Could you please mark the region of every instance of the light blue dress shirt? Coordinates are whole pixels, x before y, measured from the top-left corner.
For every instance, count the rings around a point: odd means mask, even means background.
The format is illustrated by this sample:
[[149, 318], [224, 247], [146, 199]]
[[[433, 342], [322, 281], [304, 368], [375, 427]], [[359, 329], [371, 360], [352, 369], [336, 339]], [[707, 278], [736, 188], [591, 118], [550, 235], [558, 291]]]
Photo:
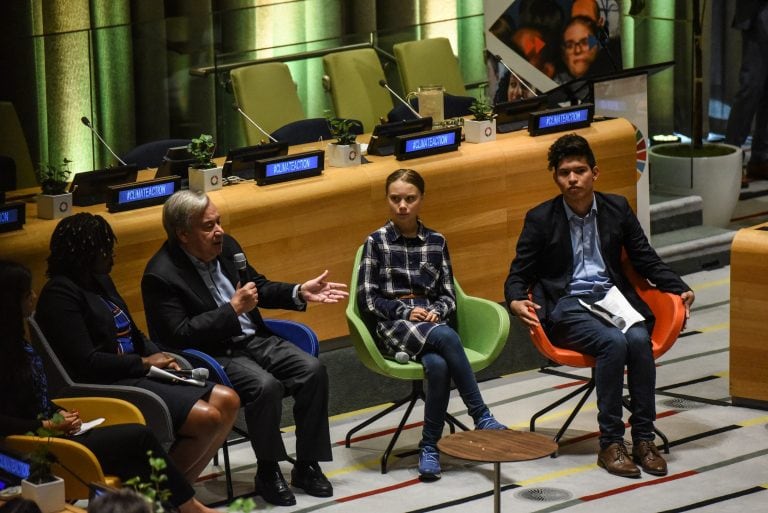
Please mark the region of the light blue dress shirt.
[[573, 258], [573, 274], [569, 287], [569, 294], [574, 295], [594, 293], [605, 293], [611, 288], [612, 284], [600, 251], [599, 234], [597, 224], [597, 206], [593, 196], [592, 205], [589, 212], [582, 218], [573, 212], [564, 200], [563, 201], [569, 225]]

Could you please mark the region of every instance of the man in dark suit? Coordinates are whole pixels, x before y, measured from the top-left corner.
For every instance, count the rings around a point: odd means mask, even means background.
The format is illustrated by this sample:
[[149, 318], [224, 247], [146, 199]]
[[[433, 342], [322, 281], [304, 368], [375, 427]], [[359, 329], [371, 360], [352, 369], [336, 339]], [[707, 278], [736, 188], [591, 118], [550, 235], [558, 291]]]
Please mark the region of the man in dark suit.
[[325, 367], [314, 357], [275, 335], [266, 327], [257, 307], [305, 310], [307, 302], [335, 303], [348, 296], [344, 285], [325, 281], [327, 271], [314, 279], [298, 284], [271, 281], [247, 264], [242, 284], [233, 256], [243, 251], [236, 241], [224, 233], [217, 208], [206, 195], [181, 190], [168, 199], [163, 208], [163, 225], [169, 238], [148, 263], [142, 279], [142, 292], [150, 334], [162, 345], [177, 348], [194, 347], [210, 354], [222, 365], [245, 407], [245, 417], [258, 464], [255, 482], [256, 491], [274, 505], [294, 505], [295, 497], [282, 476], [278, 462], [287, 458], [280, 431], [282, 399], [287, 394], [295, 398], [296, 444], [297, 461], [292, 473], [291, 484], [314, 496], [327, 497], [332, 495], [332, 486], [320, 469], [318, 462], [332, 460], [327, 412], [328, 396], [328, 379]]
[[742, 32], [742, 60], [739, 75], [739, 88], [734, 98], [729, 117], [726, 132], [726, 142], [738, 146], [743, 145], [750, 132], [754, 118], [755, 126], [752, 142], [750, 159], [746, 167], [746, 180], [761, 179], [768, 179], [768, 51], [768, 0], [738, 0], [735, 4], [735, 13], [732, 26]]
[[[595, 192], [592, 188], [600, 173], [587, 140], [575, 134], [561, 136], [550, 148], [548, 156], [549, 169], [554, 170], [554, 180], [562, 194], [535, 207], [528, 212], [505, 285], [505, 297], [512, 313], [529, 327], [541, 323], [553, 344], [595, 356], [596, 362], [595, 374], [600, 434], [598, 464], [610, 473], [626, 477], [640, 477], [639, 464], [648, 474], [665, 475], [668, 467], [654, 445], [653, 422], [655, 418], [655, 370], [649, 334], [652, 330], [653, 317], [649, 308], [638, 296], [622, 271], [620, 260], [623, 247], [636, 270], [662, 290], [679, 294], [685, 305], [687, 318], [694, 293], [658, 256], [650, 245], [626, 199], [620, 196]], [[646, 320], [622, 330], [594, 315], [581, 304], [599, 302], [614, 285]], [[632, 408], [633, 463], [625, 447], [622, 414], [623, 373], [626, 365]], [[527, 298], [531, 288], [533, 300]]]

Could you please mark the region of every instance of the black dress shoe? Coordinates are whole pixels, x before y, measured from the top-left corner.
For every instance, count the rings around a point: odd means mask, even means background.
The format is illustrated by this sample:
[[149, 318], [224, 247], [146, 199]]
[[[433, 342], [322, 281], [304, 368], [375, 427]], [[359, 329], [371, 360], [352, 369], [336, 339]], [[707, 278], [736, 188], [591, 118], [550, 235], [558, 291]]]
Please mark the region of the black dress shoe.
[[283, 506], [291, 506], [297, 503], [293, 494], [280, 471], [276, 470], [271, 472], [256, 475], [254, 481], [255, 493], [262, 496], [264, 500], [274, 505]]
[[295, 466], [291, 473], [291, 485], [295, 487], [303, 489], [307, 494], [318, 497], [331, 497], [333, 494], [333, 489], [331, 484], [325, 476], [317, 463], [313, 463], [309, 465], [301, 465]]

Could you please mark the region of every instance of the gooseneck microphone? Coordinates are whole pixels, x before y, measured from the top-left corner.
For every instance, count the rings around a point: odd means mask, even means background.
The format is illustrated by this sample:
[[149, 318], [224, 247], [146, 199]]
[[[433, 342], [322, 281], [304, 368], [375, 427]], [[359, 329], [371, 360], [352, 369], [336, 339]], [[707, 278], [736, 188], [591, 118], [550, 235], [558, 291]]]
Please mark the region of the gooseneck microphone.
[[385, 79], [379, 80], [379, 85], [387, 90], [400, 102], [404, 105], [418, 118], [424, 117], [418, 113], [411, 105], [410, 103], [405, 100], [400, 96], [391, 88], [389, 86]]
[[93, 127], [89, 119], [84, 115], [81, 119], [82, 123], [91, 130], [91, 131], [98, 139], [103, 145], [117, 160], [121, 165], [125, 166], [127, 165], [112, 149], [105, 141], [101, 136], [97, 130]]
[[238, 272], [240, 284], [242, 288], [248, 281], [247, 264], [246, 256], [242, 253], [237, 253], [233, 255], [233, 261]]
[[263, 134], [269, 138], [273, 142], [279, 142], [268, 133], [259, 125], [252, 119], [240, 108], [238, 104], [234, 103], [232, 106], [233, 110], [237, 111], [240, 115], [244, 117], [248, 122]]
[[524, 87], [531, 93], [535, 96], [539, 96], [538, 95], [535, 90], [529, 86], [527, 82], [523, 79], [506, 64], [503, 60], [500, 55], [496, 54], [488, 53], [497, 61], [502, 64], [515, 79]]

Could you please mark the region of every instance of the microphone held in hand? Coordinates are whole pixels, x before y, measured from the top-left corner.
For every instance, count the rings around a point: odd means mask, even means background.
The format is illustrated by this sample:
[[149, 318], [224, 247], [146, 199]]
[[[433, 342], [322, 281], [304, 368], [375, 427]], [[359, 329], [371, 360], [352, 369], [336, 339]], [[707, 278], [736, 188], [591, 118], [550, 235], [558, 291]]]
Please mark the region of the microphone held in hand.
[[183, 377], [187, 377], [198, 380], [206, 380], [209, 376], [209, 370], [206, 368], [196, 368], [192, 369], [187, 369], [167, 371], [177, 376]]
[[112, 149], [101, 136], [97, 130], [93, 127], [89, 119], [85, 116], [81, 117], [81, 121], [84, 125], [90, 129], [92, 133], [96, 136], [103, 145], [117, 160], [121, 165], [125, 166], [127, 165]]
[[233, 255], [233, 261], [238, 272], [240, 284], [240, 287], [243, 287], [248, 281], [247, 264], [246, 256], [242, 253], [237, 253]]
[[379, 80], [379, 85], [384, 88], [388, 90], [394, 97], [404, 105], [419, 119], [423, 117], [410, 105], [410, 103], [405, 100], [400, 96], [392, 89], [388, 86], [387, 82], [383, 79]]
[[160, 368], [151, 365], [146, 377], [148, 377], [162, 381], [168, 381], [174, 383], [184, 383], [202, 387], [205, 386], [204, 381], [198, 379], [179, 376]]
[[240, 115], [244, 117], [248, 122], [263, 134], [269, 138], [273, 142], [278, 142], [278, 140], [273, 137], [267, 132], [251, 118], [240, 108], [236, 103], [232, 105], [233, 110], [237, 111]]

